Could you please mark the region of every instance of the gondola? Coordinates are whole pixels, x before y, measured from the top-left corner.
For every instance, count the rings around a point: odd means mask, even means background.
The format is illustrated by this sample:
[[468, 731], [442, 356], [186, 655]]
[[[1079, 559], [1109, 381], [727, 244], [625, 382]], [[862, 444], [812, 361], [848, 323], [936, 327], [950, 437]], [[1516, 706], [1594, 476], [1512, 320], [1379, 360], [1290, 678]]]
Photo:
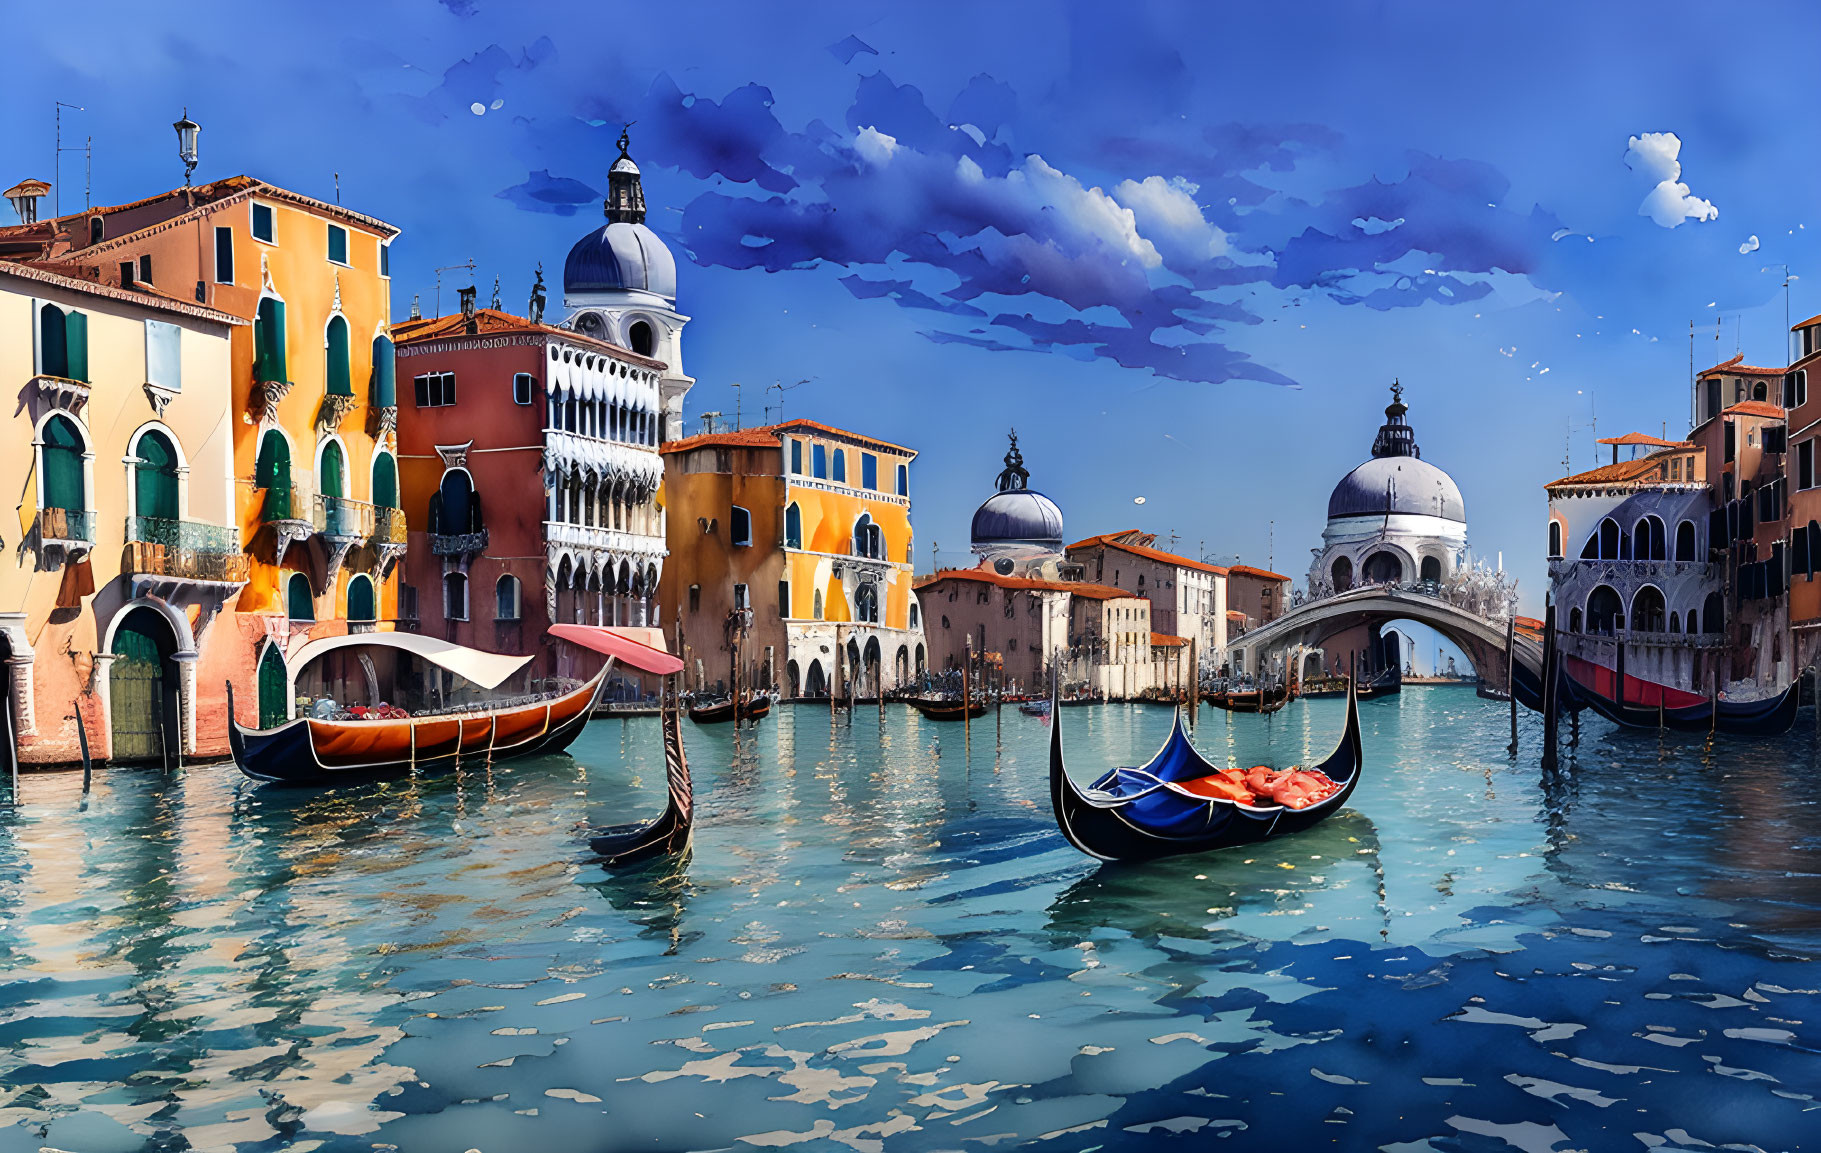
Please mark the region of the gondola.
[[[724, 723], [735, 719], [734, 701], [729, 697], [699, 705], [691, 705], [688, 710], [689, 719], [696, 724]], [[767, 693], [746, 699], [738, 709], [739, 719], [746, 721], [755, 721], [769, 714], [773, 700]]]
[[1799, 700], [1800, 680], [1794, 681], [1783, 691], [1754, 701], [1715, 699], [1617, 672], [1578, 657], [1565, 654], [1560, 667], [1565, 690], [1563, 707], [1576, 708], [1582, 704], [1621, 726], [1646, 729], [1667, 728], [1682, 731], [1717, 731], [1735, 735], [1765, 736], [1786, 734], [1794, 724]]
[[[592, 679], [572, 689], [488, 707], [485, 702], [431, 715], [349, 720], [299, 717], [267, 729], [247, 728], [234, 719], [233, 684], [228, 684], [229, 744], [236, 765], [249, 777], [262, 781], [309, 784], [451, 768], [563, 750], [580, 734], [616, 660], [642, 671], [668, 674], [682, 669], [681, 661], [618, 630], [580, 625], [555, 625], [549, 635], [579, 643], [611, 658]], [[368, 668], [374, 659], [360, 650], [418, 659], [490, 691], [532, 659], [492, 654], [409, 633], [373, 633], [333, 637], [311, 642], [286, 660], [288, 684], [310, 664], [344, 649], [353, 650]]]
[[1044, 718], [1050, 717], [1052, 710], [1052, 705], [1049, 700], [1041, 701], [1028, 701], [1019, 703], [1019, 710], [1023, 715]]
[[934, 700], [923, 698], [908, 698], [907, 702], [927, 719], [934, 721], [959, 721], [984, 716], [988, 707], [983, 701], [973, 700], [964, 705], [959, 700]]
[[1205, 693], [1203, 700], [1212, 706], [1228, 711], [1266, 714], [1274, 712], [1286, 705], [1290, 699], [1290, 689], [1288, 684], [1283, 684], [1271, 689], [1258, 689], [1236, 692]]
[[687, 847], [692, 832], [693, 804], [692, 784], [681, 736], [681, 707], [673, 696], [667, 696], [660, 707], [666, 768], [667, 802], [663, 813], [649, 821], [605, 827], [593, 831], [588, 840], [590, 848], [606, 868], [617, 868], [641, 863], [656, 856], [675, 854]]
[[1063, 707], [1082, 707], [1105, 703], [1103, 698], [1090, 694], [1059, 698], [1055, 703]]
[[1169, 738], [1155, 757], [1142, 768], [1116, 768], [1102, 775], [1090, 789], [1076, 785], [1065, 769], [1060, 718], [1053, 719], [1050, 747], [1050, 783], [1054, 813], [1063, 834], [1078, 850], [1104, 861], [1144, 860], [1246, 844], [1306, 829], [1342, 808], [1361, 779], [1363, 760], [1356, 694], [1349, 692], [1345, 730], [1335, 750], [1314, 768], [1341, 786], [1338, 791], [1300, 810], [1272, 803], [1249, 805], [1197, 795], [1185, 786], [1219, 771], [1196, 752], [1184, 729], [1180, 710]]

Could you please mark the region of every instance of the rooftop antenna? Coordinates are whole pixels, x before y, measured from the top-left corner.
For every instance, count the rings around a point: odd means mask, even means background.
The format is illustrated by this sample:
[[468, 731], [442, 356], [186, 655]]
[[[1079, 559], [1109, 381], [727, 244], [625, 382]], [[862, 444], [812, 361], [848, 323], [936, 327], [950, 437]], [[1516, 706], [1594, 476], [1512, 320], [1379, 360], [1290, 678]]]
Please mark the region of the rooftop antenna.
[[1274, 519], [1268, 522], [1268, 555], [1267, 568], [1274, 570]]
[[[815, 378], [802, 378], [790, 386], [783, 385], [780, 381], [775, 381], [772, 385], [765, 387], [767, 392], [774, 390], [779, 391], [778, 412], [778, 423], [784, 423], [784, 393], [802, 386]], [[769, 405], [765, 409], [769, 414]]]
[[440, 294], [444, 272], [464, 269], [468, 271], [470, 280], [476, 265], [471, 256], [465, 263], [449, 266], [443, 266], [435, 269], [437, 280], [436, 288], [437, 294], [437, 317], [443, 316], [440, 306]]
[[703, 424], [703, 434], [711, 434], [715, 432], [714, 421], [724, 414], [718, 410], [700, 412], [699, 417]]
[[743, 428], [742, 417], [743, 388], [740, 382], [734, 381], [729, 384], [735, 390], [736, 402], [736, 412], [734, 422], [734, 430], [738, 431]]
[[500, 290], [500, 277], [496, 275], [490, 306], [493, 311], [500, 311], [501, 307]]
[[338, 206], [341, 203], [339, 181], [339, 172], [334, 172], [333, 175], [335, 201]]
[[[81, 151], [85, 154], [88, 176], [85, 181], [92, 184], [92, 135], [82, 148], [61, 146], [61, 111], [66, 108], [78, 111], [86, 111], [85, 107], [55, 100], [55, 147], [53, 173], [53, 217], [60, 217], [60, 166], [61, 154], [65, 151]], [[85, 211], [89, 206], [89, 190], [85, 186]]]
[[[1789, 266], [1785, 263], [1766, 266], [1760, 272], [1779, 270], [1784, 274], [1782, 285], [1785, 291], [1785, 315], [1786, 353], [1789, 349], [1788, 338], [1791, 317], [1790, 290], [1791, 282], [1800, 277], [1789, 274]], [[1790, 358], [1786, 358], [1786, 364]]]

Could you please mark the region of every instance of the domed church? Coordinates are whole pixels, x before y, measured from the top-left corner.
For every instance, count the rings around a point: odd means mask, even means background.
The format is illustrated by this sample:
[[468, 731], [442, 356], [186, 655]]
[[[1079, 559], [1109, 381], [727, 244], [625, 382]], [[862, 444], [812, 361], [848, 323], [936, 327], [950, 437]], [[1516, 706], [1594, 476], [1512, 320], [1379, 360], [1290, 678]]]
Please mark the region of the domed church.
[[1466, 565], [1467, 531], [1464, 503], [1458, 486], [1447, 473], [1422, 459], [1401, 398], [1401, 385], [1392, 384], [1393, 401], [1372, 445], [1371, 458], [1344, 476], [1331, 492], [1322, 548], [1316, 550], [1309, 576], [1310, 593], [1339, 592], [1363, 584], [1446, 581]]
[[639, 168], [629, 155], [629, 136], [623, 131], [618, 139], [619, 155], [610, 168], [604, 211], [607, 224], [579, 239], [569, 252], [564, 267], [563, 298], [567, 326], [583, 334], [613, 343], [666, 364], [660, 380], [661, 441], [681, 436], [684, 397], [694, 382], [683, 370], [679, 337], [689, 318], [677, 311], [676, 265], [672, 252], [645, 223], [646, 205]]
[[1014, 431], [1010, 435], [1010, 447], [1004, 459], [1005, 466], [996, 481], [996, 492], [977, 509], [972, 519], [971, 550], [1000, 575], [1051, 576], [1063, 559], [1065, 546], [1063, 517], [1060, 508], [1049, 497], [1028, 487], [1029, 478]]

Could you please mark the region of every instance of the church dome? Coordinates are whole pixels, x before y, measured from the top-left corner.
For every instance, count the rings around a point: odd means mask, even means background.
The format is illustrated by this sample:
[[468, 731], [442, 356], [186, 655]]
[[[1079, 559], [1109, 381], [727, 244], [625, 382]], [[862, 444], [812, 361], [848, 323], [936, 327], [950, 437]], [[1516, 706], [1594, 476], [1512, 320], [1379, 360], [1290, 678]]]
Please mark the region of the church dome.
[[566, 294], [621, 290], [647, 291], [674, 302], [676, 297], [676, 272], [674, 258], [662, 240], [642, 223], [615, 222], [585, 236], [572, 247], [564, 265], [564, 290]]
[[1383, 516], [1394, 514], [1430, 516], [1465, 524], [1464, 500], [1454, 480], [1443, 470], [1422, 460], [1412, 430], [1404, 418], [1408, 410], [1401, 400], [1401, 387], [1393, 385], [1393, 402], [1386, 410], [1387, 421], [1379, 430], [1372, 447], [1372, 458], [1345, 475], [1332, 491], [1328, 507], [1329, 519]]
[[1060, 508], [1049, 497], [1027, 487], [1029, 474], [1023, 465], [1014, 432], [1004, 468], [997, 481], [998, 491], [977, 509], [972, 520], [971, 543], [973, 551], [982, 555], [999, 554], [1061, 553], [1064, 545], [1064, 523]]
[[676, 296], [676, 269], [673, 255], [658, 235], [645, 225], [646, 208], [639, 169], [628, 154], [629, 136], [623, 131], [618, 142], [621, 153], [609, 170], [608, 193], [603, 207], [608, 224], [580, 239], [569, 252], [564, 269], [564, 294], [610, 291], [638, 291], [652, 293], [674, 303]]

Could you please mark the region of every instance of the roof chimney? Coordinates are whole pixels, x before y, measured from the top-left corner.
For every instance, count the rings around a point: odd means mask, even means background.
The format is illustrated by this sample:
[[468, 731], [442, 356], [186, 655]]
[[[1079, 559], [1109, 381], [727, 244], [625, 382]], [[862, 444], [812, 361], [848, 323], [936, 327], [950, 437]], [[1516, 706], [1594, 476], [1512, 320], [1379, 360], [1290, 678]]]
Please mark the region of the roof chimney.
[[476, 288], [472, 285], [459, 290], [460, 304], [466, 334], [473, 335], [477, 333], [476, 310]]
[[11, 203], [22, 224], [32, 224], [38, 220], [38, 200], [49, 193], [51, 186], [46, 182], [34, 179], [25, 179], [3, 194]]

